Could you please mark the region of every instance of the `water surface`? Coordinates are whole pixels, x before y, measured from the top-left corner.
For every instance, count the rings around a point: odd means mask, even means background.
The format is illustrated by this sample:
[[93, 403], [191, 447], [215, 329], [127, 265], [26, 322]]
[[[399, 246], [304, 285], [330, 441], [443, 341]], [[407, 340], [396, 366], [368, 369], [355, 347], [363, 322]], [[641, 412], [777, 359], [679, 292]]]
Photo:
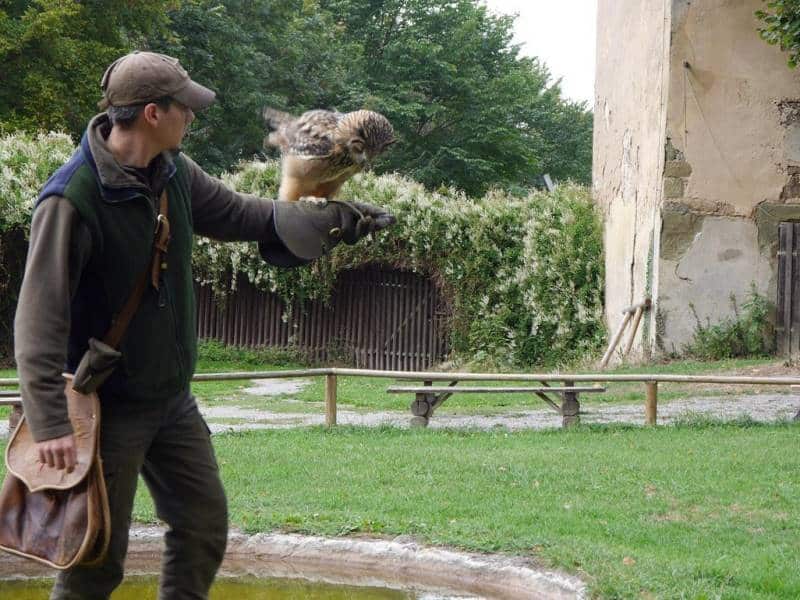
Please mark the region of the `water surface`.
[[[210, 600], [304, 600], [308, 599], [329, 600], [413, 600], [419, 597], [416, 593], [412, 592], [370, 587], [358, 587], [317, 583], [293, 579], [235, 578], [237, 579], [219, 579], [211, 589]], [[0, 599], [5, 600], [42, 600], [47, 599], [53, 580], [25, 580], [23, 581], [0, 581]], [[153, 578], [129, 578], [112, 596], [112, 600], [157, 600], [157, 580]]]

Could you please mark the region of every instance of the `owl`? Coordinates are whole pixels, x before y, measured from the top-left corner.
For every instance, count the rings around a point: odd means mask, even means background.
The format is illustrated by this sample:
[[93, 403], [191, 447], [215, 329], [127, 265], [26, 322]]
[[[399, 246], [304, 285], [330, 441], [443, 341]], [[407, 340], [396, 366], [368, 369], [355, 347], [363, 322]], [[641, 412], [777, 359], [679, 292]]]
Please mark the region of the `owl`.
[[281, 182], [278, 195], [280, 200], [294, 201], [306, 196], [332, 199], [347, 179], [369, 166], [370, 162], [396, 141], [391, 124], [383, 115], [372, 111], [362, 110], [346, 113], [323, 110], [311, 110], [298, 117], [267, 107], [262, 114], [272, 131], [265, 141], [266, 145], [279, 148], [282, 156], [281, 173]]

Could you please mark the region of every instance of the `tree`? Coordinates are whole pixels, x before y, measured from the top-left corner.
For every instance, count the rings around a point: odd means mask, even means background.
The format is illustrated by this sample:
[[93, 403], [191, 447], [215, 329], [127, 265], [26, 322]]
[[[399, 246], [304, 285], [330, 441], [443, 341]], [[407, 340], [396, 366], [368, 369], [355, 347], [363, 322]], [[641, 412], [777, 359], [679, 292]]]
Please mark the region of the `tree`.
[[477, 196], [493, 186], [516, 190], [537, 183], [546, 171], [556, 179], [590, 182], [592, 114], [583, 105], [565, 101], [546, 67], [536, 59], [521, 57], [511, 42], [513, 17], [491, 15], [478, 0], [146, 0], [133, 3], [126, 0], [35, 0], [0, 0], [0, 57], [4, 66], [0, 88], [0, 130], [65, 130], [77, 138], [97, 108], [100, 76], [113, 59], [133, 49], [148, 49], [176, 56], [197, 80], [218, 92], [218, 102], [198, 119], [184, 145], [188, 153], [216, 174], [265, 151], [262, 109], [267, 105], [297, 113], [316, 107], [345, 111], [367, 108], [384, 112], [395, 127], [400, 142], [375, 165], [378, 172], [395, 171], [411, 176], [433, 189], [450, 185]]
[[800, 61], [800, 0], [768, 0], [767, 5], [767, 10], [758, 10], [755, 15], [765, 24], [758, 29], [760, 36], [770, 44], [779, 46], [781, 50], [788, 53], [788, 65], [794, 69]]
[[[550, 81], [550, 73], [537, 59], [521, 58], [516, 47], [511, 44], [513, 17], [491, 15], [483, 5], [471, 0], [325, 0], [320, 3], [344, 29], [344, 35], [358, 42], [362, 49], [364, 67], [361, 84], [352, 87], [349, 108], [365, 106], [385, 113], [400, 132], [400, 143], [389, 153], [380, 168], [403, 172], [431, 187], [454, 185], [475, 196], [494, 186], [528, 185], [554, 166], [560, 177], [587, 182], [591, 159], [580, 170], [571, 168], [575, 145], [563, 148], [554, 141], [568, 136], [584, 145], [576, 154], [584, 159], [591, 153], [591, 114], [576, 105], [569, 109], [560, 96], [559, 85]], [[567, 123], [561, 116], [568, 111], [585, 113], [582, 117]]]
[[296, 109], [334, 105], [346, 92], [348, 70], [353, 68], [353, 50], [338, 35], [337, 29], [327, 13], [318, 11], [312, 3], [300, 1], [188, 0], [170, 13], [171, 29], [164, 35], [150, 37], [148, 44], [151, 49], [178, 57], [195, 79], [217, 92], [217, 101], [197, 122], [185, 144], [187, 151], [213, 173], [228, 169], [240, 159], [248, 159], [263, 152], [263, 142], [266, 132], [261, 113], [265, 105]]
[[134, 3], [124, 0], [38, 0], [34, 2], [18, 0], [0, 1], [0, 62], [4, 66], [0, 75], [0, 130], [65, 130], [76, 138], [80, 136], [89, 118], [99, 111], [96, 104], [100, 100], [99, 82], [106, 67], [117, 57], [138, 44], [145, 32], [163, 30], [167, 24], [166, 9], [176, 4], [167, 0], [145, 0]]

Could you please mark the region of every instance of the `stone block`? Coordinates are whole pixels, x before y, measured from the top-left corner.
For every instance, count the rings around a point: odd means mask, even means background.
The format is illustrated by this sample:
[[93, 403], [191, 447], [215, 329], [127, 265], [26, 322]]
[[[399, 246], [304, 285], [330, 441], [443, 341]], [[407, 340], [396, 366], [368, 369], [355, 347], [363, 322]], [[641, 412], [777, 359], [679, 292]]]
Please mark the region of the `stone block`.
[[674, 147], [672, 143], [670, 138], [667, 138], [667, 141], [665, 145], [665, 157], [667, 161], [683, 160], [684, 156], [683, 152]]
[[761, 252], [774, 260], [777, 255], [779, 240], [779, 226], [781, 222], [800, 222], [800, 204], [779, 204], [763, 202], [757, 207], [755, 213], [755, 221], [757, 229], [758, 243]]
[[664, 194], [665, 198], [682, 198], [684, 194], [684, 183], [683, 179], [676, 177], [664, 177]]
[[688, 162], [680, 160], [672, 160], [666, 161], [665, 166], [664, 175], [667, 177], [687, 177], [691, 175], [692, 171], [691, 165]]
[[697, 234], [701, 232], [704, 216], [689, 211], [687, 207], [678, 205], [667, 205], [661, 210], [662, 224], [660, 247], [661, 259], [677, 261], [688, 251]]

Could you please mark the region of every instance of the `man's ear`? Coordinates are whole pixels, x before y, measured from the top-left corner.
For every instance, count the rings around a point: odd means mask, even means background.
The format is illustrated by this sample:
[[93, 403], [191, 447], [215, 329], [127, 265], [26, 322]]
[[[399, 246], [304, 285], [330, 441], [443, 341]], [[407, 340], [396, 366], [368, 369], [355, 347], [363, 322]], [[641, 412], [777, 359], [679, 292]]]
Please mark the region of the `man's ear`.
[[158, 110], [158, 105], [155, 103], [149, 103], [144, 106], [142, 111], [144, 120], [149, 124], [153, 126], [157, 125], [159, 121], [161, 116]]

